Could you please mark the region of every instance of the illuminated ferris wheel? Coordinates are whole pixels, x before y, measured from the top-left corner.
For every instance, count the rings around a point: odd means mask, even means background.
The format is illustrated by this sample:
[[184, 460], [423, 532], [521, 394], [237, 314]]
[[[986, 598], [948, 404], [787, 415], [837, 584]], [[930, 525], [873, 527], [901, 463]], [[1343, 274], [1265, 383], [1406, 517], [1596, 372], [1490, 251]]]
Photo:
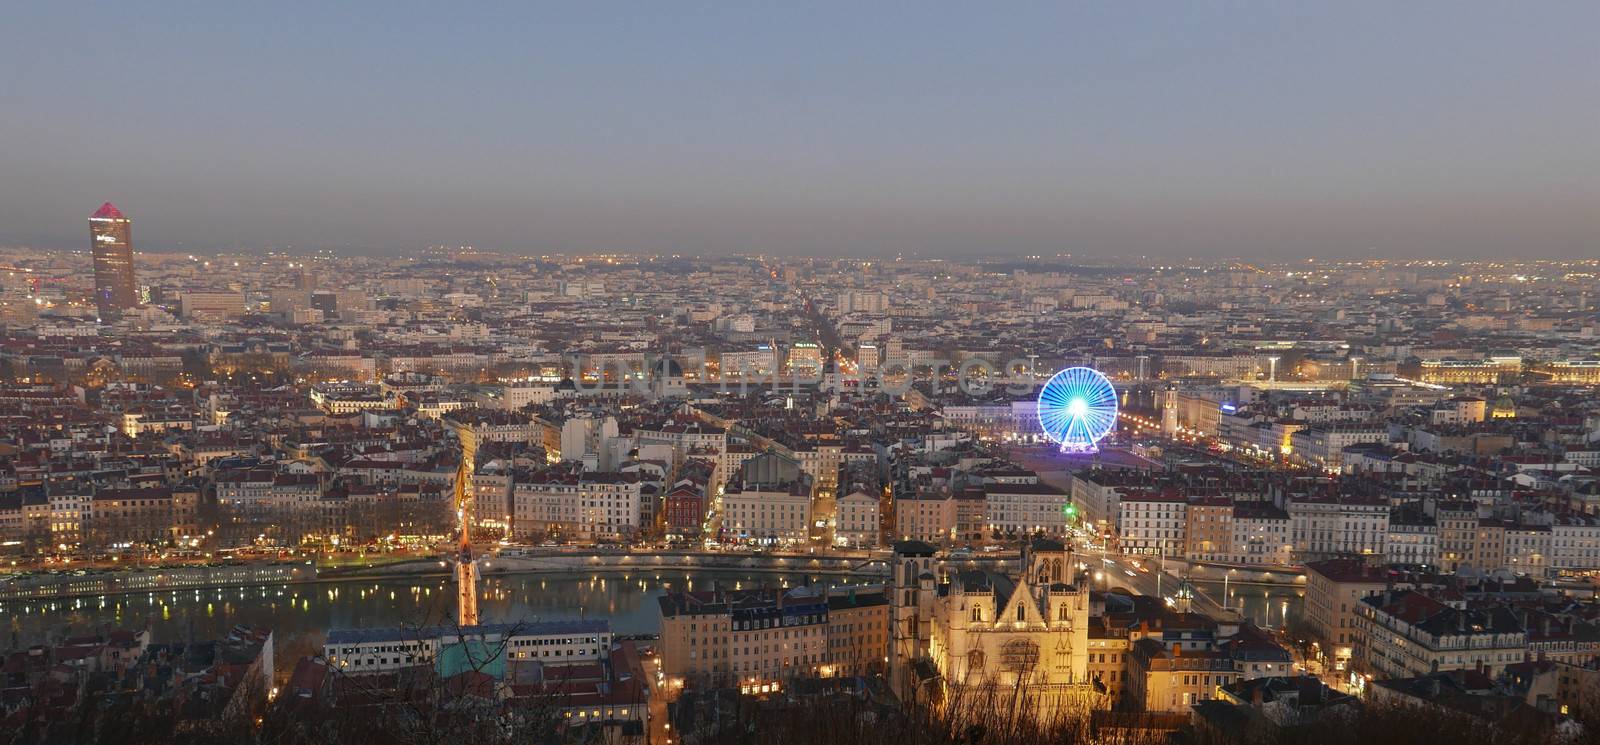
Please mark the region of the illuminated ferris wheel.
[[1116, 391], [1108, 379], [1096, 370], [1081, 366], [1060, 370], [1046, 382], [1039, 394], [1037, 406], [1040, 425], [1046, 436], [1060, 445], [1063, 452], [1094, 452], [1098, 442], [1111, 432], [1116, 423], [1118, 408]]

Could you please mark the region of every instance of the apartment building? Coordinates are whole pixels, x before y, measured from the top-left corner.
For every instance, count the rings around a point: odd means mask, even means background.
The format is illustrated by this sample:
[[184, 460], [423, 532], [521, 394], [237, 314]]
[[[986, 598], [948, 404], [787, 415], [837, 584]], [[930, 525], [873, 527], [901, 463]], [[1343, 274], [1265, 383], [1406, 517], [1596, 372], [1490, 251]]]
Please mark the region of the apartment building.
[[791, 678], [865, 674], [881, 668], [888, 649], [888, 602], [882, 591], [868, 589], [824, 591], [806, 586], [787, 589], [728, 590], [722, 589], [667, 593], [658, 599], [662, 625], [660, 648], [662, 671], [671, 684], [710, 687], [737, 686], [748, 692], [768, 692], [781, 689]]
[[1591, 568], [1600, 567], [1600, 516], [1576, 512], [1567, 512], [1554, 516], [1550, 531], [1550, 565], [1557, 568]]
[[381, 673], [417, 667], [434, 667], [439, 664], [441, 653], [449, 648], [464, 644], [478, 645], [484, 649], [499, 650], [486, 662], [502, 668], [506, 661], [539, 661], [547, 663], [600, 662], [608, 658], [613, 636], [608, 621], [592, 619], [453, 627], [329, 629], [323, 645], [323, 655], [329, 665], [348, 675]]
[[1069, 517], [1065, 508], [1069, 502], [1068, 495], [1059, 489], [1042, 483], [989, 483], [984, 485], [986, 520], [991, 531], [1024, 535], [1043, 532], [1058, 535], [1066, 533]]
[[1505, 670], [1506, 666], [1523, 660], [1528, 644], [1527, 633], [1514, 613], [1507, 607], [1498, 605], [1484, 608], [1461, 607], [1462, 603], [1447, 603], [1418, 589], [1367, 595], [1357, 607], [1357, 630], [1353, 661], [1372, 673], [1394, 678], [1416, 677], [1449, 670], [1476, 669], [1491, 677]]
[[746, 484], [738, 482], [729, 485], [720, 499], [721, 505], [723, 540], [767, 544], [791, 544], [804, 542], [809, 538], [813, 499], [808, 481], [793, 481], [788, 484]]
[[1153, 483], [1151, 477], [1143, 473], [1135, 472], [1090, 470], [1073, 474], [1071, 486], [1071, 501], [1079, 509], [1079, 518], [1094, 525], [1104, 532], [1116, 528], [1122, 495], [1127, 492], [1149, 489]]
[[1455, 571], [1462, 567], [1476, 566], [1474, 562], [1474, 549], [1476, 545], [1479, 509], [1474, 502], [1467, 500], [1439, 500], [1426, 505], [1431, 509], [1438, 531], [1438, 546], [1439, 564], [1442, 570]]
[[313, 385], [310, 392], [310, 400], [329, 414], [343, 415], [368, 410], [376, 410], [394, 408], [394, 402], [383, 394], [377, 386], [367, 385], [335, 384]]
[[1288, 513], [1272, 504], [1263, 502], [1239, 502], [1234, 505], [1233, 519], [1232, 558], [1233, 563], [1257, 565], [1286, 565], [1293, 561], [1293, 543], [1291, 523]]
[[1123, 703], [1135, 710], [1150, 712], [1188, 712], [1195, 703], [1213, 698], [1217, 689], [1240, 679], [1230, 654], [1216, 648], [1210, 631], [1198, 629], [1192, 630], [1169, 629], [1166, 633], [1145, 636], [1132, 642], [1127, 657], [1128, 663], [1127, 678], [1122, 693]]
[[1196, 498], [1189, 502], [1186, 512], [1185, 545], [1184, 555], [1190, 560], [1224, 562], [1232, 561], [1234, 557], [1233, 545], [1234, 529], [1233, 523], [1234, 505], [1232, 498], [1222, 496]]
[[1389, 441], [1389, 432], [1386, 426], [1362, 423], [1336, 423], [1309, 427], [1292, 433], [1289, 439], [1291, 457], [1300, 462], [1336, 472], [1342, 468], [1344, 448], [1364, 443], [1384, 443]]
[[1364, 598], [1383, 593], [1392, 579], [1389, 568], [1371, 565], [1359, 559], [1329, 559], [1308, 563], [1303, 616], [1322, 644], [1321, 652], [1333, 660], [1333, 669], [1340, 670], [1346, 669], [1357, 641], [1359, 609]]
[[1297, 560], [1307, 561], [1353, 554], [1381, 554], [1385, 549], [1388, 530], [1389, 506], [1382, 497], [1331, 493], [1294, 498], [1287, 506], [1292, 531], [1291, 538]]
[[834, 528], [834, 541], [837, 546], [855, 548], [876, 548], [880, 545], [881, 523], [879, 495], [857, 489], [836, 500], [836, 516]]
[[1184, 496], [1171, 490], [1129, 493], [1122, 496], [1117, 528], [1121, 549], [1126, 553], [1172, 556], [1181, 555], [1185, 550], [1189, 503]]
[[894, 533], [898, 540], [923, 541], [934, 544], [942, 544], [951, 541], [956, 523], [957, 504], [953, 496], [946, 492], [929, 492], [907, 494], [894, 501]]
[[1436, 520], [1425, 512], [1421, 504], [1414, 503], [1399, 506], [1391, 510], [1383, 554], [1388, 563], [1435, 566], [1439, 565], [1438, 526]]
[[643, 488], [638, 473], [584, 472], [572, 463], [536, 470], [517, 470], [512, 473], [511, 496], [513, 534], [522, 539], [544, 536], [558, 536], [569, 540], [584, 541], [608, 540], [631, 535], [643, 526]]
[[183, 521], [175, 512], [172, 488], [164, 487], [146, 488], [117, 488], [97, 490], [93, 495], [85, 532], [86, 543], [99, 548], [137, 543], [164, 544], [177, 536], [174, 527]]

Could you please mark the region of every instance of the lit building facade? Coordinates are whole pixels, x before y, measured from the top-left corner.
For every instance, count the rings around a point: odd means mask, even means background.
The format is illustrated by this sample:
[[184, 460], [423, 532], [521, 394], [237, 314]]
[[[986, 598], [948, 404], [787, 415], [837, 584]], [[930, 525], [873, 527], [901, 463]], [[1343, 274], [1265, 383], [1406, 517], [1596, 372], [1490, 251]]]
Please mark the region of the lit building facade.
[[1517, 356], [1494, 356], [1482, 359], [1464, 360], [1455, 359], [1425, 360], [1420, 363], [1418, 377], [1423, 383], [1438, 384], [1476, 384], [1485, 385], [1496, 384], [1512, 379], [1523, 371], [1523, 359]]
[[1358, 629], [1358, 612], [1364, 598], [1383, 593], [1390, 578], [1387, 569], [1370, 565], [1358, 559], [1330, 559], [1308, 563], [1304, 616], [1314, 632], [1326, 646], [1320, 651], [1332, 657], [1335, 670], [1344, 670], [1351, 657]]
[[1414, 590], [1387, 592], [1364, 597], [1358, 607], [1357, 648], [1353, 656], [1371, 672], [1394, 678], [1417, 677], [1448, 670], [1476, 669], [1491, 677], [1504, 671], [1507, 666], [1524, 660], [1528, 644], [1527, 633], [1511, 610], [1503, 606], [1484, 608], [1461, 608]]
[[835, 544], [852, 548], [878, 548], [881, 531], [880, 502], [878, 495], [868, 493], [863, 490], [855, 490], [837, 500], [835, 530]]
[[1092, 704], [1099, 695], [1089, 674], [1090, 601], [1088, 583], [1079, 577], [1077, 561], [1060, 542], [1037, 537], [1027, 548], [1022, 575], [1014, 578], [991, 572], [961, 572], [936, 585], [927, 571], [928, 545], [913, 541], [897, 544], [894, 568], [895, 641], [890, 683], [920, 687], [929, 682], [911, 683], [906, 671], [914, 670], [917, 659], [925, 659], [937, 675], [937, 694], [949, 701], [990, 691], [1019, 691], [1027, 698], [1021, 705], [1045, 715], [1070, 707]]
[[322, 654], [330, 665], [346, 675], [390, 672], [415, 667], [432, 667], [439, 664], [445, 649], [466, 643], [476, 643], [489, 650], [499, 649], [489, 661], [490, 666], [503, 668], [506, 661], [537, 661], [549, 664], [601, 662], [609, 657], [613, 636], [607, 620], [567, 620], [559, 621], [448, 627], [335, 629], [328, 631]]
[[1539, 366], [1538, 371], [1549, 375], [1552, 382], [1591, 385], [1600, 385], [1600, 360], [1593, 359], [1589, 360], [1573, 360], [1549, 362]]
[[881, 674], [889, 651], [889, 602], [882, 590], [871, 588], [822, 590], [806, 587], [774, 590], [708, 590], [670, 593], [659, 598], [661, 617], [660, 657], [663, 673], [672, 688], [737, 686], [747, 693], [766, 693], [782, 690], [791, 679]]

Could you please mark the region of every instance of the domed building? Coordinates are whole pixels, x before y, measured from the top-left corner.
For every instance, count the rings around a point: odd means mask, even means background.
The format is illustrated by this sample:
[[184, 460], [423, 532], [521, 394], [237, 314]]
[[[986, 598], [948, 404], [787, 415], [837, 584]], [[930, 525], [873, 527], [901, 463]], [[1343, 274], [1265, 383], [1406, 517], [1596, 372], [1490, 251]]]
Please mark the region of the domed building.
[[669, 356], [662, 356], [652, 367], [650, 377], [651, 393], [658, 398], [662, 398], [687, 395], [688, 391], [681, 364]]

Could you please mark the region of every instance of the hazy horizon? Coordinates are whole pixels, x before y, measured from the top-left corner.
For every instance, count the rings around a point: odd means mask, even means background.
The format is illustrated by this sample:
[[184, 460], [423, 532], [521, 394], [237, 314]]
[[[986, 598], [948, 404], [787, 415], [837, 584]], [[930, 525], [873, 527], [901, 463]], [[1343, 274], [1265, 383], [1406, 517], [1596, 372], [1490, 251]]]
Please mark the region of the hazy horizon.
[[350, 2], [341, 6], [53, 3], [0, 10], [0, 192], [0, 246], [86, 250], [89, 213], [108, 200], [132, 217], [136, 251], [337, 250], [341, 253], [413, 254], [430, 245], [468, 245], [509, 254], [645, 253], [969, 257], [1070, 253], [1083, 258], [1589, 258], [1600, 254], [1600, 56], [1593, 44], [1600, 4], [1473, 2], [1032, 6], [1004, 12], [940, 3], [901, 9], [841, 4], [554, 6]]

